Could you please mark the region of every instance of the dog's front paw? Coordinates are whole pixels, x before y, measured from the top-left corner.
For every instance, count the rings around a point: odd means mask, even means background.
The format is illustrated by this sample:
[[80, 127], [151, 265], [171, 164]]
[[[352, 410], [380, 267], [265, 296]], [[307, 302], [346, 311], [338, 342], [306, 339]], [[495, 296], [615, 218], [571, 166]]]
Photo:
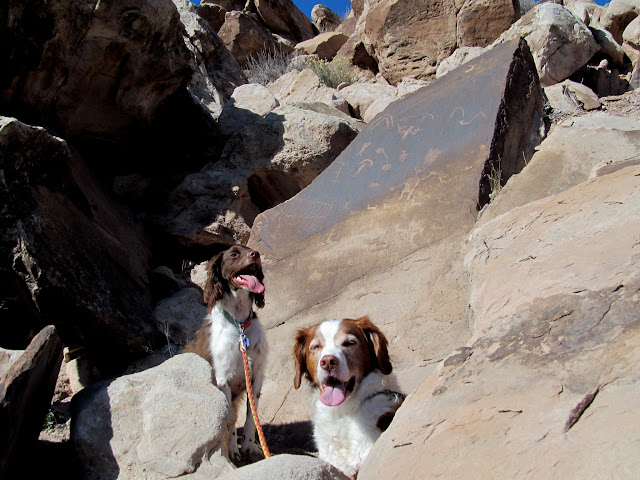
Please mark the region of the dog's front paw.
[[252, 458], [262, 456], [263, 452], [261, 446], [253, 439], [246, 439], [242, 442], [241, 451], [242, 455], [246, 455]]
[[229, 460], [235, 463], [240, 462], [241, 458], [240, 452], [238, 446], [238, 437], [235, 431], [231, 435], [229, 442], [228, 448], [229, 452]]

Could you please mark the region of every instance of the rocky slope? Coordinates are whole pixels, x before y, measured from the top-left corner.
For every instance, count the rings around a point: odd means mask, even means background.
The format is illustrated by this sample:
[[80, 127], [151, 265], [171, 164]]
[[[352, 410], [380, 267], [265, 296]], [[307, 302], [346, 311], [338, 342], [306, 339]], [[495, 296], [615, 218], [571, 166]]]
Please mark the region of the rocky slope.
[[[326, 8], [314, 8], [314, 26], [289, 0], [211, 1], [197, 7], [183, 0], [10, 2], [0, 13], [0, 252], [1, 318], [0, 363], [0, 421], [9, 435], [0, 442], [0, 478], [41, 475], [77, 478], [343, 478], [340, 472], [312, 457], [307, 391], [292, 389], [291, 343], [297, 328], [328, 318], [368, 314], [386, 333], [399, 383], [409, 397], [361, 470], [359, 478], [507, 476], [513, 478], [560, 476], [624, 477], [637, 470], [638, 292], [640, 122], [639, 28], [640, 6], [636, 0], [614, 0], [605, 8], [587, 0], [542, 3], [521, 16], [517, 2], [354, 0], [351, 15], [340, 26]], [[225, 444], [235, 417], [209, 381], [210, 367], [195, 356], [178, 354], [203, 319], [201, 262], [235, 241], [259, 248], [264, 258], [268, 304], [260, 313], [272, 348], [259, 411], [274, 458], [239, 468], [226, 459]], [[267, 85], [247, 84], [249, 59], [273, 49], [305, 54], [290, 61], [288, 71]], [[348, 85], [327, 84], [326, 69], [351, 65]], [[46, 461], [32, 462], [33, 451], [42, 459], [64, 453], [66, 466], [52, 472]], [[49, 428], [38, 443], [38, 431], [49, 408]]]

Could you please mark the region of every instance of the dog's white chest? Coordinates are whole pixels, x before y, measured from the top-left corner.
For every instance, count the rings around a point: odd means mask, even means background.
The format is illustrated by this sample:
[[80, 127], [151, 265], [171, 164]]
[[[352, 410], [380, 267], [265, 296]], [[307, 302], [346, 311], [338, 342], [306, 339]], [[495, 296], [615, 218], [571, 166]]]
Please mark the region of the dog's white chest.
[[367, 419], [357, 415], [346, 416], [337, 418], [323, 418], [322, 412], [317, 412], [314, 421], [314, 435], [318, 448], [320, 458], [334, 465], [344, 472], [351, 475], [355, 474], [359, 465], [364, 461], [380, 433], [373, 425], [369, 425]]
[[[227, 386], [231, 391], [232, 400], [240, 395], [246, 388], [246, 383], [244, 371], [244, 362], [240, 345], [240, 333], [237, 328], [229, 323], [225, 318], [212, 322], [211, 341], [210, 346], [213, 362], [214, 375], [218, 386]], [[251, 379], [253, 376], [254, 364], [261, 361], [260, 357], [264, 354], [265, 346], [263, 330], [260, 323], [256, 322], [244, 332], [249, 342], [247, 353], [248, 366]]]

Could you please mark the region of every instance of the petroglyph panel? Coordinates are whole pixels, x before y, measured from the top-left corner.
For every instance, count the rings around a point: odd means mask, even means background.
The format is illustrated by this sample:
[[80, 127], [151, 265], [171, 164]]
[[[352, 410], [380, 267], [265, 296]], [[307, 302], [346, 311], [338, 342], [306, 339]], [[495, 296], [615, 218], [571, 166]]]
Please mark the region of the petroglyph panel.
[[[468, 215], [478, 203], [479, 186], [485, 165], [492, 154], [492, 146], [500, 143], [495, 137], [511, 67], [522, 46], [516, 41], [500, 46], [399, 101], [393, 103], [373, 120], [327, 169], [293, 199], [259, 216], [252, 231], [252, 242], [267, 245], [277, 259], [280, 245], [289, 250], [302, 239], [317, 234], [359, 212], [390, 204], [391, 200], [401, 209], [413, 209], [430, 224], [439, 223], [440, 219], [426, 218], [444, 203], [449, 203], [454, 211], [459, 204]], [[392, 217], [388, 228], [394, 228]]]

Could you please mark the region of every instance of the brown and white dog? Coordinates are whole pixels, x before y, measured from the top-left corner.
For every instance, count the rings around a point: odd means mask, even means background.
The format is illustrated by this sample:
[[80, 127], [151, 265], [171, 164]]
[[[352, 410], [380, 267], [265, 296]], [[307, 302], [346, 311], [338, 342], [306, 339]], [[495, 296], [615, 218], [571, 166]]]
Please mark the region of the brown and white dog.
[[[264, 277], [259, 253], [244, 246], [234, 246], [212, 258], [207, 265], [207, 279], [204, 291], [204, 297], [209, 312], [202, 327], [197, 331], [192, 341], [185, 346], [184, 353], [192, 352], [201, 356], [212, 364], [215, 384], [224, 392], [229, 402], [236, 410], [246, 390], [242, 353], [239, 347], [240, 341], [241, 329], [249, 342], [247, 352], [255, 403], [257, 407], [264, 376], [267, 347], [265, 332], [253, 309], [254, 303], [257, 308], [264, 307]], [[244, 429], [244, 437], [241, 448], [242, 453], [255, 454], [260, 453], [260, 448], [255, 439], [256, 427], [247, 401], [247, 414]], [[238, 447], [237, 433], [234, 429], [229, 442], [229, 457], [237, 462], [240, 458]]]
[[406, 396], [396, 391], [390, 374], [392, 370], [387, 348], [387, 340], [383, 333], [366, 317], [355, 319], [330, 320], [298, 331], [294, 348], [296, 371], [293, 386], [298, 389], [304, 376], [317, 391], [312, 400], [314, 411], [313, 421], [314, 437], [320, 458], [333, 465], [348, 475], [355, 475], [377, 439], [388, 426]]

